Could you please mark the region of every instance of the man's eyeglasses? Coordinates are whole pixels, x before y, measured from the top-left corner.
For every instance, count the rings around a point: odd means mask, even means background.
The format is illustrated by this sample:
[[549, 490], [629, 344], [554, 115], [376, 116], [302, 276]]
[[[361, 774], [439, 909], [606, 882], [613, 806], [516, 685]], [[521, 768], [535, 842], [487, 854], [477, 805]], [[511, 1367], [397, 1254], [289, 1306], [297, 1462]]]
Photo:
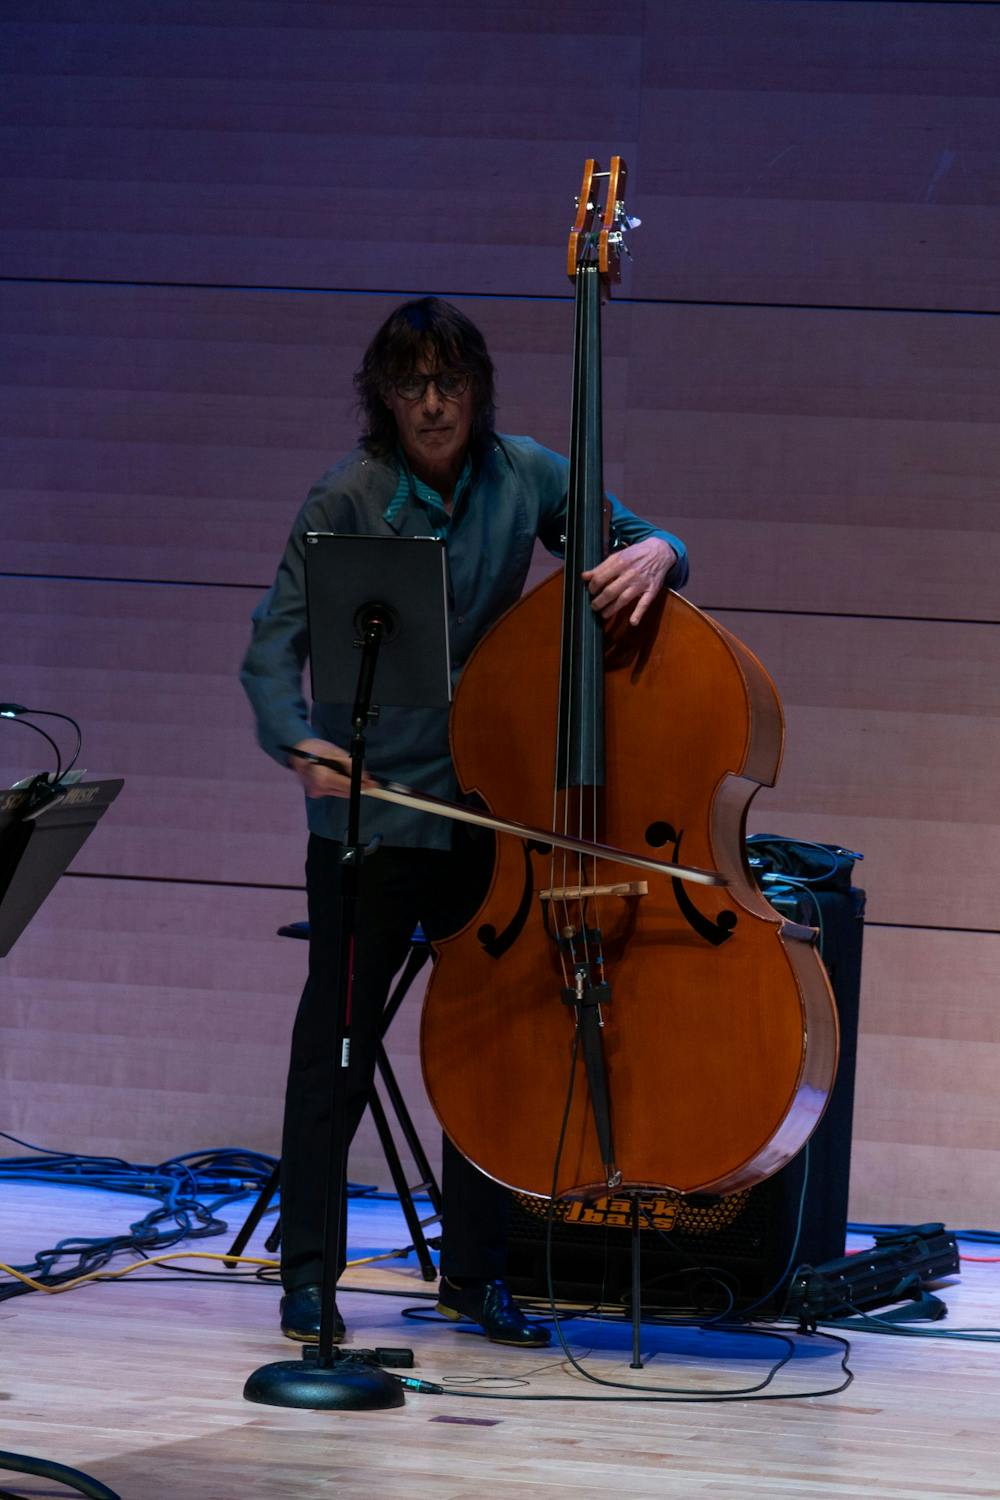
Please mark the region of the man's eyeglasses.
[[469, 385], [469, 374], [465, 371], [449, 371], [445, 370], [427, 374], [413, 373], [392, 381], [392, 388], [401, 399], [408, 401], [415, 401], [423, 398], [429, 385], [433, 383], [439, 395], [445, 399], [457, 399], [465, 393]]

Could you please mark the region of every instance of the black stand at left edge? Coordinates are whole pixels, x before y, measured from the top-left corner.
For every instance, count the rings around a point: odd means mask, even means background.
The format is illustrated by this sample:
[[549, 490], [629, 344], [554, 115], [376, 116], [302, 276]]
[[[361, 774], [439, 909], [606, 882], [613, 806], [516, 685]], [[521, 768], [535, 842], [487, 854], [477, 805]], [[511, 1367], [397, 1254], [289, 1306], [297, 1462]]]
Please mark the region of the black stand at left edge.
[[[0, 793], [0, 957], [5, 957], [123, 786], [122, 779], [91, 782], [50, 780], [40, 774], [28, 785]], [[119, 1500], [118, 1493], [88, 1474], [55, 1461], [9, 1451], [0, 1451], [0, 1469], [59, 1483], [93, 1500]], [[19, 717], [32, 711], [18, 708]]]
[[362, 630], [362, 655], [352, 716], [351, 766], [347, 840], [341, 847], [340, 941], [333, 1049], [335, 1072], [331, 1111], [329, 1170], [326, 1196], [319, 1346], [305, 1345], [302, 1359], [273, 1362], [257, 1368], [247, 1379], [243, 1393], [246, 1400], [277, 1406], [318, 1410], [370, 1410], [403, 1406], [404, 1388], [397, 1378], [357, 1354], [333, 1348], [333, 1321], [338, 1270], [340, 1227], [345, 1205], [348, 1142], [346, 1073], [350, 1051], [350, 1007], [354, 942], [357, 925], [361, 867], [366, 851], [360, 842], [360, 802], [367, 724], [379, 711], [372, 708], [373, 683], [380, 648], [387, 631], [392, 628], [391, 611], [373, 603], [359, 622]]

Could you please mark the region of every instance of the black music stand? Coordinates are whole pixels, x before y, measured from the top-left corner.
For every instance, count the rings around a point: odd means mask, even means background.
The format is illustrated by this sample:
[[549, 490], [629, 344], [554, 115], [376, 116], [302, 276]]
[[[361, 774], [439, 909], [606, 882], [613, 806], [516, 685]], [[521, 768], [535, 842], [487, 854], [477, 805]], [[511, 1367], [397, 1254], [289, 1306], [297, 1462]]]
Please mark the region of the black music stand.
[[29, 785], [0, 794], [0, 957], [6, 956], [125, 783], [120, 779], [89, 782], [53, 783], [45, 777], [36, 777]]
[[[335, 1005], [333, 1057], [335, 1061], [324, 1235], [319, 1345], [304, 1347], [302, 1361], [275, 1361], [253, 1371], [244, 1385], [245, 1399], [275, 1406], [333, 1410], [384, 1409], [405, 1403], [401, 1381], [360, 1359], [357, 1351], [342, 1357], [333, 1347], [333, 1315], [337, 1277], [334, 1265], [347, 1180], [347, 1094], [345, 1082], [350, 1046], [347, 999], [350, 991], [353, 938], [358, 926], [361, 864], [376, 848], [367, 849], [360, 843], [360, 805], [367, 728], [382, 706], [446, 707], [452, 697], [447, 644], [447, 587], [444, 543], [432, 538], [361, 537], [308, 532], [305, 550], [313, 700], [353, 703], [347, 838], [341, 847], [340, 964]], [[379, 678], [381, 705], [373, 705], [375, 677], [385, 649], [389, 666]], [[362, 650], [356, 666], [351, 647]]]
[[[0, 793], [0, 957], [6, 956], [122, 787], [124, 780], [53, 782], [45, 775], [36, 776], [28, 785]], [[87, 1474], [52, 1461], [0, 1451], [0, 1469], [29, 1474], [58, 1482], [96, 1500], [120, 1500], [115, 1492]]]
[[434, 537], [392, 537], [309, 532], [304, 539], [312, 697], [315, 702], [341, 705], [356, 701], [358, 665], [348, 646], [361, 647], [364, 616], [376, 600], [387, 606], [378, 653], [380, 706], [429, 708], [448, 706], [451, 698], [450, 651], [447, 630], [447, 583], [444, 542]]

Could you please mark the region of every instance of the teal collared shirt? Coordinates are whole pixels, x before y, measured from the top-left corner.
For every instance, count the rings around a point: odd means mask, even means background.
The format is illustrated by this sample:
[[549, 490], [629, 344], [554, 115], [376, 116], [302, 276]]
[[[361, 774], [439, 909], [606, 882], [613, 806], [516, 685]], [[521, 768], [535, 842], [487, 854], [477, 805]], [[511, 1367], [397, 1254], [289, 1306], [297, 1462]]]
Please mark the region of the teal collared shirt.
[[[394, 522], [406, 504], [414, 497], [425, 507], [434, 537], [440, 540], [447, 540], [451, 516], [440, 494], [412, 472], [401, 452], [397, 458], [399, 469], [399, 477], [395, 492], [383, 515], [383, 519], [390, 524]], [[467, 457], [455, 487], [452, 502], [452, 512], [456, 508], [470, 485], [472, 470], [471, 460]]]
[[[567, 460], [526, 437], [497, 436], [473, 463], [449, 516], [439, 497], [421, 496], [396, 465], [357, 449], [324, 475], [312, 489], [295, 522], [273, 585], [253, 612], [253, 636], [241, 669], [241, 680], [254, 708], [259, 743], [283, 766], [288, 758], [280, 747], [318, 736], [346, 748], [350, 740], [350, 704], [314, 703], [307, 708], [301, 683], [309, 646], [304, 577], [305, 534], [312, 530], [371, 535], [428, 536], [444, 523], [448, 566], [448, 623], [453, 675], [456, 680], [477, 642], [522, 593], [537, 539], [556, 556], [562, 555], [568, 469]], [[447, 710], [383, 707], [368, 736], [366, 764], [373, 774], [452, 799], [458, 792], [449, 751]], [[366, 841], [380, 833], [387, 845], [449, 848], [451, 831], [447, 820], [363, 798], [361, 836]], [[679, 539], [648, 524], [610, 496], [612, 543], [625, 546], [653, 534], [665, 538], [679, 558], [666, 583], [681, 588], [688, 574], [686, 550]], [[323, 837], [344, 838], [348, 805], [343, 798], [308, 799], [309, 829]]]

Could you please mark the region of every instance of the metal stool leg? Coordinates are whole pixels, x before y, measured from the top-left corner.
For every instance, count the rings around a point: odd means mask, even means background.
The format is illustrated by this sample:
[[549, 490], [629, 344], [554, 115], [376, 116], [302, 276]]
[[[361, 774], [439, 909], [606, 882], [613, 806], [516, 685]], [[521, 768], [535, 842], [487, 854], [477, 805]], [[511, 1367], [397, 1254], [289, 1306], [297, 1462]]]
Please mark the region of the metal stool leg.
[[437, 1280], [437, 1273], [430, 1251], [430, 1244], [424, 1231], [426, 1226], [437, 1221], [440, 1216], [440, 1205], [432, 1200], [434, 1212], [423, 1220], [418, 1216], [414, 1200], [415, 1192], [436, 1187], [432, 1177], [413, 1185], [408, 1184], [384, 1109], [379, 1098], [373, 1091], [369, 1104], [385, 1157], [408, 1229], [411, 1245], [415, 1251], [424, 1281]]
[[[278, 1189], [280, 1170], [280, 1163], [276, 1163], [267, 1182], [256, 1199], [242, 1227], [234, 1239], [224, 1262], [230, 1269], [235, 1263], [235, 1258], [240, 1256]], [[270, 1244], [273, 1232], [267, 1243], [267, 1248], [278, 1248]]]
[[[437, 1277], [424, 1227], [440, 1220], [442, 1205], [440, 1190], [392, 1070], [384, 1044], [385, 1035], [414, 978], [430, 957], [430, 948], [420, 931], [414, 937], [407, 961], [385, 1005], [377, 1062], [377, 1072], [385, 1089], [393, 1114], [417, 1169], [419, 1180], [413, 1184], [407, 1183], [385, 1111], [374, 1087], [369, 1102], [371, 1112], [424, 1280], [433, 1281]], [[422, 1220], [417, 1213], [413, 1195], [425, 1191], [430, 1198], [432, 1213]]]

